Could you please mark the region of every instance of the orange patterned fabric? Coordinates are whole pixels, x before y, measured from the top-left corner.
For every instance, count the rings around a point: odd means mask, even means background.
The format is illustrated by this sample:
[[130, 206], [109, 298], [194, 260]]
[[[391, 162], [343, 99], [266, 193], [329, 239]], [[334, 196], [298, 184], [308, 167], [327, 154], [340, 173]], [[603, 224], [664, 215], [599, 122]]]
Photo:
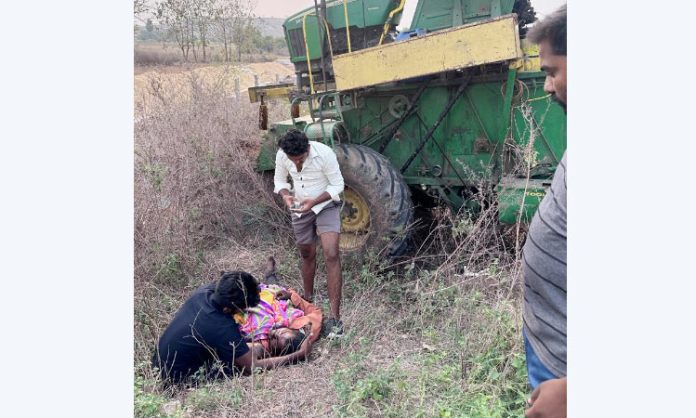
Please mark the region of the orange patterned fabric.
[[288, 289], [291, 295], [291, 301], [293, 305], [304, 312], [304, 316], [299, 317], [292, 320], [289, 326], [292, 329], [300, 329], [311, 321], [312, 324], [312, 334], [309, 341], [313, 343], [319, 338], [323, 316], [321, 310], [314, 305], [304, 299], [296, 292], [292, 289]]

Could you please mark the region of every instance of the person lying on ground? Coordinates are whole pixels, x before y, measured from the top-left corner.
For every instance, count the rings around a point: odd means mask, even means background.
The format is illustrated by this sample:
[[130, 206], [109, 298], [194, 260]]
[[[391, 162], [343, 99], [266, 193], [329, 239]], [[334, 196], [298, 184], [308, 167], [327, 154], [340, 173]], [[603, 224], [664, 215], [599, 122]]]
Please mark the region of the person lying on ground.
[[307, 339], [298, 350], [291, 354], [269, 358], [257, 358], [244, 341], [238, 325], [231, 316], [248, 308], [258, 305], [260, 299], [258, 282], [251, 274], [241, 271], [221, 272], [221, 277], [218, 281], [203, 286], [197, 290], [186, 300], [160, 338], [152, 362], [153, 368], [158, 369], [161, 377], [165, 382], [180, 383], [188, 380], [200, 370], [207, 379], [229, 376], [236, 372], [249, 373], [255, 368], [268, 369], [302, 360], [308, 355], [311, 347]]
[[295, 352], [308, 337], [310, 345], [314, 343], [320, 334], [322, 321], [322, 313], [320, 309], [304, 299], [295, 291], [278, 285], [275, 273], [275, 260], [270, 256], [264, 280], [272, 284], [260, 284], [260, 304], [235, 315], [235, 319], [245, 340], [258, 358], [283, 355]]

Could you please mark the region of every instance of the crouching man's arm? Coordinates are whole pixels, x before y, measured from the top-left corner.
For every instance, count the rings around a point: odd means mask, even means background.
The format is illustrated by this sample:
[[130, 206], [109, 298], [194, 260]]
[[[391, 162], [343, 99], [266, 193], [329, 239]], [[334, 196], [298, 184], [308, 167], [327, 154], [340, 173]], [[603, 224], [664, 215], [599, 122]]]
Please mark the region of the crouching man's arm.
[[243, 373], [247, 374], [256, 368], [271, 369], [288, 364], [303, 360], [308, 356], [311, 350], [311, 344], [307, 338], [296, 352], [283, 356], [264, 358], [256, 358], [252, 350], [237, 358], [236, 358], [234, 363]]

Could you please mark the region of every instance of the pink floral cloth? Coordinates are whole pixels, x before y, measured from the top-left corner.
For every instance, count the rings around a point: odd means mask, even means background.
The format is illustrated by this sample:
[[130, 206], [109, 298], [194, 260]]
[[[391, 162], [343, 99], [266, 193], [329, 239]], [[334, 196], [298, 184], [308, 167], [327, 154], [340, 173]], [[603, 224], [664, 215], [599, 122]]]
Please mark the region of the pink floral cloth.
[[288, 327], [291, 322], [295, 319], [304, 316], [304, 312], [302, 310], [295, 308], [289, 300], [280, 300], [275, 297], [278, 291], [288, 289], [275, 285], [270, 285], [260, 284], [260, 302], [256, 307], [247, 309], [244, 313], [233, 316], [240, 327], [241, 332], [246, 341], [253, 342], [267, 340], [271, 330], [275, 328]]

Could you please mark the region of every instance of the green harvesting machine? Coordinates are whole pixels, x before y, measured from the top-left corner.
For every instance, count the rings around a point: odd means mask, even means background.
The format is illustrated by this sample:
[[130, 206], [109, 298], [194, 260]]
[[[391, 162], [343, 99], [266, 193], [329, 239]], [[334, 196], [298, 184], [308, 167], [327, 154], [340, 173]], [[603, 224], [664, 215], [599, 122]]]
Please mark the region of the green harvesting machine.
[[283, 26], [296, 76], [295, 84], [254, 87], [249, 90], [251, 100], [263, 102], [264, 98], [287, 97], [291, 102], [289, 119], [268, 124], [266, 113], [260, 114], [261, 129], [268, 129], [256, 164], [259, 171], [273, 171], [278, 138], [290, 128], [302, 129], [311, 139], [334, 147], [346, 185], [343, 197], [341, 249], [350, 250], [385, 242], [386, 255], [392, 257], [405, 253], [415, 208], [446, 204], [454, 211], [480, 212], [482, 203], [495, 208], [502, 226], [528, 222], [545, 194], [566, 147], [566, 118], [563, 111], [543, 90], [545, 76], [539, 66], [538, 48], [524, 40], [525, 27], [534, 20], [535, 13], [527, 0], [413, 0], [411, 22], [404, 22], [405, 0], [315, 0], [315, 5], [288, 18]]

